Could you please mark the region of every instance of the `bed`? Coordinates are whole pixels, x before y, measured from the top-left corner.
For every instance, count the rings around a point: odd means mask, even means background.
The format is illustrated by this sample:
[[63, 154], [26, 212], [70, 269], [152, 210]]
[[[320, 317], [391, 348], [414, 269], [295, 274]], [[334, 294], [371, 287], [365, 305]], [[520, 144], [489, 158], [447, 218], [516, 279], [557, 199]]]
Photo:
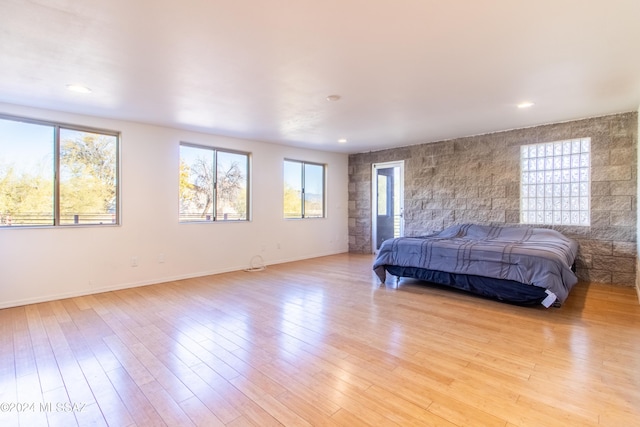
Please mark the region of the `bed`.
[[504, 227], [469, 224], [462, 224], [449, 227], [438, 233], [420, 237], [405, 237], [390, 239], [383, 242], [373, 264], [373, 269], [384, 284], [387, 273], [398, 278], [407, 277], [453, 287], [486, 297], [521, 305], [532, 305], [541, 304], [546, 307], [561, 305], [567, 298], [571, 289], [578, 281], [574, 271], [574, 264], [578, 248], [577, 242], [554, 230], [530, 227]]

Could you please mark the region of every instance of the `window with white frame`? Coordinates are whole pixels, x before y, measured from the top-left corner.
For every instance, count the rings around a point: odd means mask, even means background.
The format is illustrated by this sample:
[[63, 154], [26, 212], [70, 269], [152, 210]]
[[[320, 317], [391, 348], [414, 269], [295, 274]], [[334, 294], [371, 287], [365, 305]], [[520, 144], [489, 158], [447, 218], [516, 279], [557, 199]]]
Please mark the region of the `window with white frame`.
[[246, 153], [220, 149], [184, 143], [180, 143], [180, 164], [179, 193], [180, 202], [179, 219], [182, 222], [239, 221], [249, 221], [249, 167], [250, 155]]
[[569, 225], [590, 226], [590, 138], [581, 138], [569, 140], [521, 146], [521, 189], [520, 193], [521, 207], [521, 223], [555, 225]]
[[321, 218], [325, 217], [325, 165], [294, 160], [284, 159], [284, 197], [283, 204], [284, 218], [288, 219], [315, 218]]
[[6, 116], [0, 116], [0, 227], [42, 226], [107, 225], [119, 223], [118, 168], [119, 133], [51, 122]]

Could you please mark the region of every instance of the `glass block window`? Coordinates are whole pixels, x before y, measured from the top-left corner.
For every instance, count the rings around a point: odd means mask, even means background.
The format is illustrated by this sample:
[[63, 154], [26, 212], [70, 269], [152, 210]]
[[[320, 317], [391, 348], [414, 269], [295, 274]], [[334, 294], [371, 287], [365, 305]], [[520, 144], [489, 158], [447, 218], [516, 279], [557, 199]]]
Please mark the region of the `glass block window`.
[[521, 206], [521, 223], [532, 224], [590, 226], [590, 138], [582, 138], [562, 141], [521, 146], [521, 190], [520, 194]]

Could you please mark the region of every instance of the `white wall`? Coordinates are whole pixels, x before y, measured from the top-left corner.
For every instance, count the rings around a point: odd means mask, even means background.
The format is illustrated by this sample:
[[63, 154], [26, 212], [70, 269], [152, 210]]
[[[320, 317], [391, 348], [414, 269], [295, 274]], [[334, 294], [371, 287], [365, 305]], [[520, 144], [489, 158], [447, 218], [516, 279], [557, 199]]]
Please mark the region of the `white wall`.
[[[347, 208], [348, 155], [330, 153], [185, 131], [148, 125], [0, 104], [0, 113], [121, 131], [121, 226], [69, 228], [0, 228], [0, 308], [23, 304], [247, 268], [255, 255], [260, 255], [267, 265], [348, 251]], [[252, 221], [242, 223], [178, 224], [178, 177], [180, 141], [252, 152]], [[283, 220], [282, 215], [283, 184], [282, 165], [284, 157], [327, 164], [327, 218], [308, 220]], [[138, 257], [138, 267], [131, 267], [131, 257]], [[165, 263], [158, 262], [159, 254], [164, 254]]]

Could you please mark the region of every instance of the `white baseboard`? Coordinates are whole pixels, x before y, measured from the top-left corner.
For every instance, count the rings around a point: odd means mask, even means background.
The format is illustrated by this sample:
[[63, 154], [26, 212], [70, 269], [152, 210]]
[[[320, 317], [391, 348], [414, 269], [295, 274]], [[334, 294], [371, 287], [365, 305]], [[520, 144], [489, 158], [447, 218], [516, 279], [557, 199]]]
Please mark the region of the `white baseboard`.
[[[221, 269], [218, 269], [168, 277], [161, 277], [137, 282], [123, 283], [104, 286], [97, 288], [86, 289], [64, 293], [41, 296], [11, 301], [0, 302], [0, 309], [27, 305], [57, 300], [71, 298], [138, 287], [164, 283], [193, 278], [245, 270], [248, 266], [245, 265]], [[316, 254], [312, 256], [295, 257], [286, 259], [272, 260], [264, 265], [273, 265], [304, 260], [345, 253], [344, 251]]]

